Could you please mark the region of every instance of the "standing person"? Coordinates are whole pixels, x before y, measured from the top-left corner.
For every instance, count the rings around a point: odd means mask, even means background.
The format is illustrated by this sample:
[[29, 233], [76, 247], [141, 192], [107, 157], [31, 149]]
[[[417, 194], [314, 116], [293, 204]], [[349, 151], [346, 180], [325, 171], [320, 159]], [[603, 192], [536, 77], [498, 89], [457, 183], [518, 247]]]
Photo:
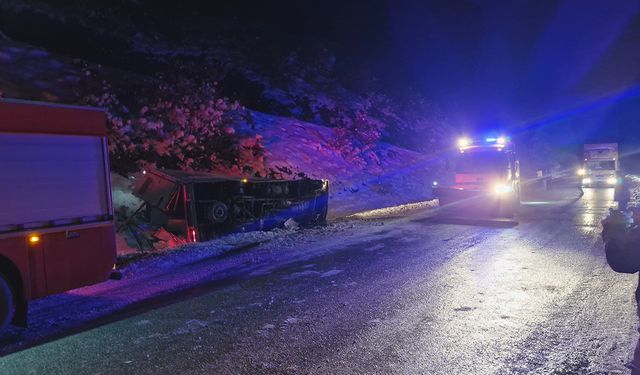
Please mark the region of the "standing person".
[[[640, 228], [633, 222], [640, 223], [639, 211], [627, 212], [619, 210], [611, 210], [609, 216], [603, 220], [603, 229], [602, 236], [605, 243], [605, 252], [607, 262], [615, 272], [626, 273], [632, 274], [640, 271]], [[634, 353], [633, 359], [630, 365], [632, 369], [632, 375], [640, 375], [640, 338], [638, 339]], [[639, 319], [640, 317], [640, 279], [635, 292], [636, 306]]]
[[579, 194], [578, 199], [582, 198], [584, 195], [585, 194], [583, 186], [582, 178], [578, 178], [577, 182], [578, 184]]
[[629, 179], [625, 175], [625, 174], [621, 172], [622, 176], [619, 183], [615, 187], [614, 196], [614, 200], [618, 202], [618, 210], [626, 210], [629, 202], [631, 198], [631, 188]]

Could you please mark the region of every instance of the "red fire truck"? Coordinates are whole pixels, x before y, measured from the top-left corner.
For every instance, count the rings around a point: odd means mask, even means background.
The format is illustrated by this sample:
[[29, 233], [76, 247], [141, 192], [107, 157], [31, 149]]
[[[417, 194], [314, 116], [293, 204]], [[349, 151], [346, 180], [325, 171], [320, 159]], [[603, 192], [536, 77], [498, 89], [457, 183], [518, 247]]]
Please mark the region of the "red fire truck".
[[108, 278], [116, 260], [116, 256], [104, 111], [98, 109], [9, 100], [0, 100], [0, 230], [0, 328], [5, 328], [8, 324], [27, 325], [27, 304], [30, 300], [103, 281]]

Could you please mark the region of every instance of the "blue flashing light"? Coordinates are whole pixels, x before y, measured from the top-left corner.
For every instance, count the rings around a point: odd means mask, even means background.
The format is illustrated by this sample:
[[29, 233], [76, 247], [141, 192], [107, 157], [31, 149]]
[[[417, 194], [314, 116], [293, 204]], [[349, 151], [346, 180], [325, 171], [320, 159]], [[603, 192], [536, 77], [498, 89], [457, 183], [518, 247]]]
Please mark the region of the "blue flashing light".
[[500, 137], [489, 137], [484, 140], [488, 143], [495, 143], [503, 145], [507, 143], [510, 139], [508, 137], [502, 136], [498, 136]]

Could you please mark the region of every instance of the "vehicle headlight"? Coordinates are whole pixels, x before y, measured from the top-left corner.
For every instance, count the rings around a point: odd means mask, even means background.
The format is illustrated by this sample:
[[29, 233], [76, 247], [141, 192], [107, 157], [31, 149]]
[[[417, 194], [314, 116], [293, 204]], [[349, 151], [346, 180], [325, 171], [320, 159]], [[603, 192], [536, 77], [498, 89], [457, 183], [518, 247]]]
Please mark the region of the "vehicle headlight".
[[507, 194], [513, 192], [513, 188], [510, 184], [506, 184], [501, 183], [494, 185], [494, 192], [499, 195]]
[[616, 185], [618, 183], [618, 179], [615, 177], [609, 177], [607, 180], [607, 184], [612, 185]]
[[583, 178], [582, 180], [582, 184], [591, 184], [592, 182], [591, 178]]
[[433, 187], [437, 187], [438, 186], [438, 182], [437, 181], [433, 181], [432, 185]]
[[582, 168], [578, 170], [577, 173], [579, 176], [583, 176], [586, 175], [586, 170], [583, 168]]
[[470, 146], [472, 142], [471, 139], [464, 137], [459, 139], [458, 139], [457, 143], [459, 148], [464, 148]]

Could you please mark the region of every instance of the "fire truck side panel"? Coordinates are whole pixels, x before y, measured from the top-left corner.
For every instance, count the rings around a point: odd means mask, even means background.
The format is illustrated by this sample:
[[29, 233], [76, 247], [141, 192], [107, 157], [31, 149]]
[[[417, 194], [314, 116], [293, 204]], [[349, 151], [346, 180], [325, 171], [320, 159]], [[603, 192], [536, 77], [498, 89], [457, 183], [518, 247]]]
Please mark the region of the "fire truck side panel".
[[103, 149], [101, 138], [94, 136], [0, 133], [0, 159], [1, 163], [0, 184], [0, 195], [3, 200], [3, 208], [0, 212], [0, 227], [6, 226], [55, 220], [105, 216], [109, 216], [109, 200], [105, 192], [106, 178], [105, 167], [102, 156]]
[[71, 289], [104, 281], [108, 276], [116, 260], [113, 252], [109, 251], [114, 245], [114, 229], [111, 223], [84, 228], [53, 232], [43, 235], [41, 240], [43, 249], [45, 263], [47, 290], [48, 294], [58, 293]]
[[0, 202], [3, 207], [0, 211], [0, 255], [5, 267], [13, 269], [21, 285], [23, 299], [28, 300], [106, 280], [115, 262], [116, 254], [106, 141], [105, 112], [98, 109], [9, 100], [2, 99], [0, 103]]

